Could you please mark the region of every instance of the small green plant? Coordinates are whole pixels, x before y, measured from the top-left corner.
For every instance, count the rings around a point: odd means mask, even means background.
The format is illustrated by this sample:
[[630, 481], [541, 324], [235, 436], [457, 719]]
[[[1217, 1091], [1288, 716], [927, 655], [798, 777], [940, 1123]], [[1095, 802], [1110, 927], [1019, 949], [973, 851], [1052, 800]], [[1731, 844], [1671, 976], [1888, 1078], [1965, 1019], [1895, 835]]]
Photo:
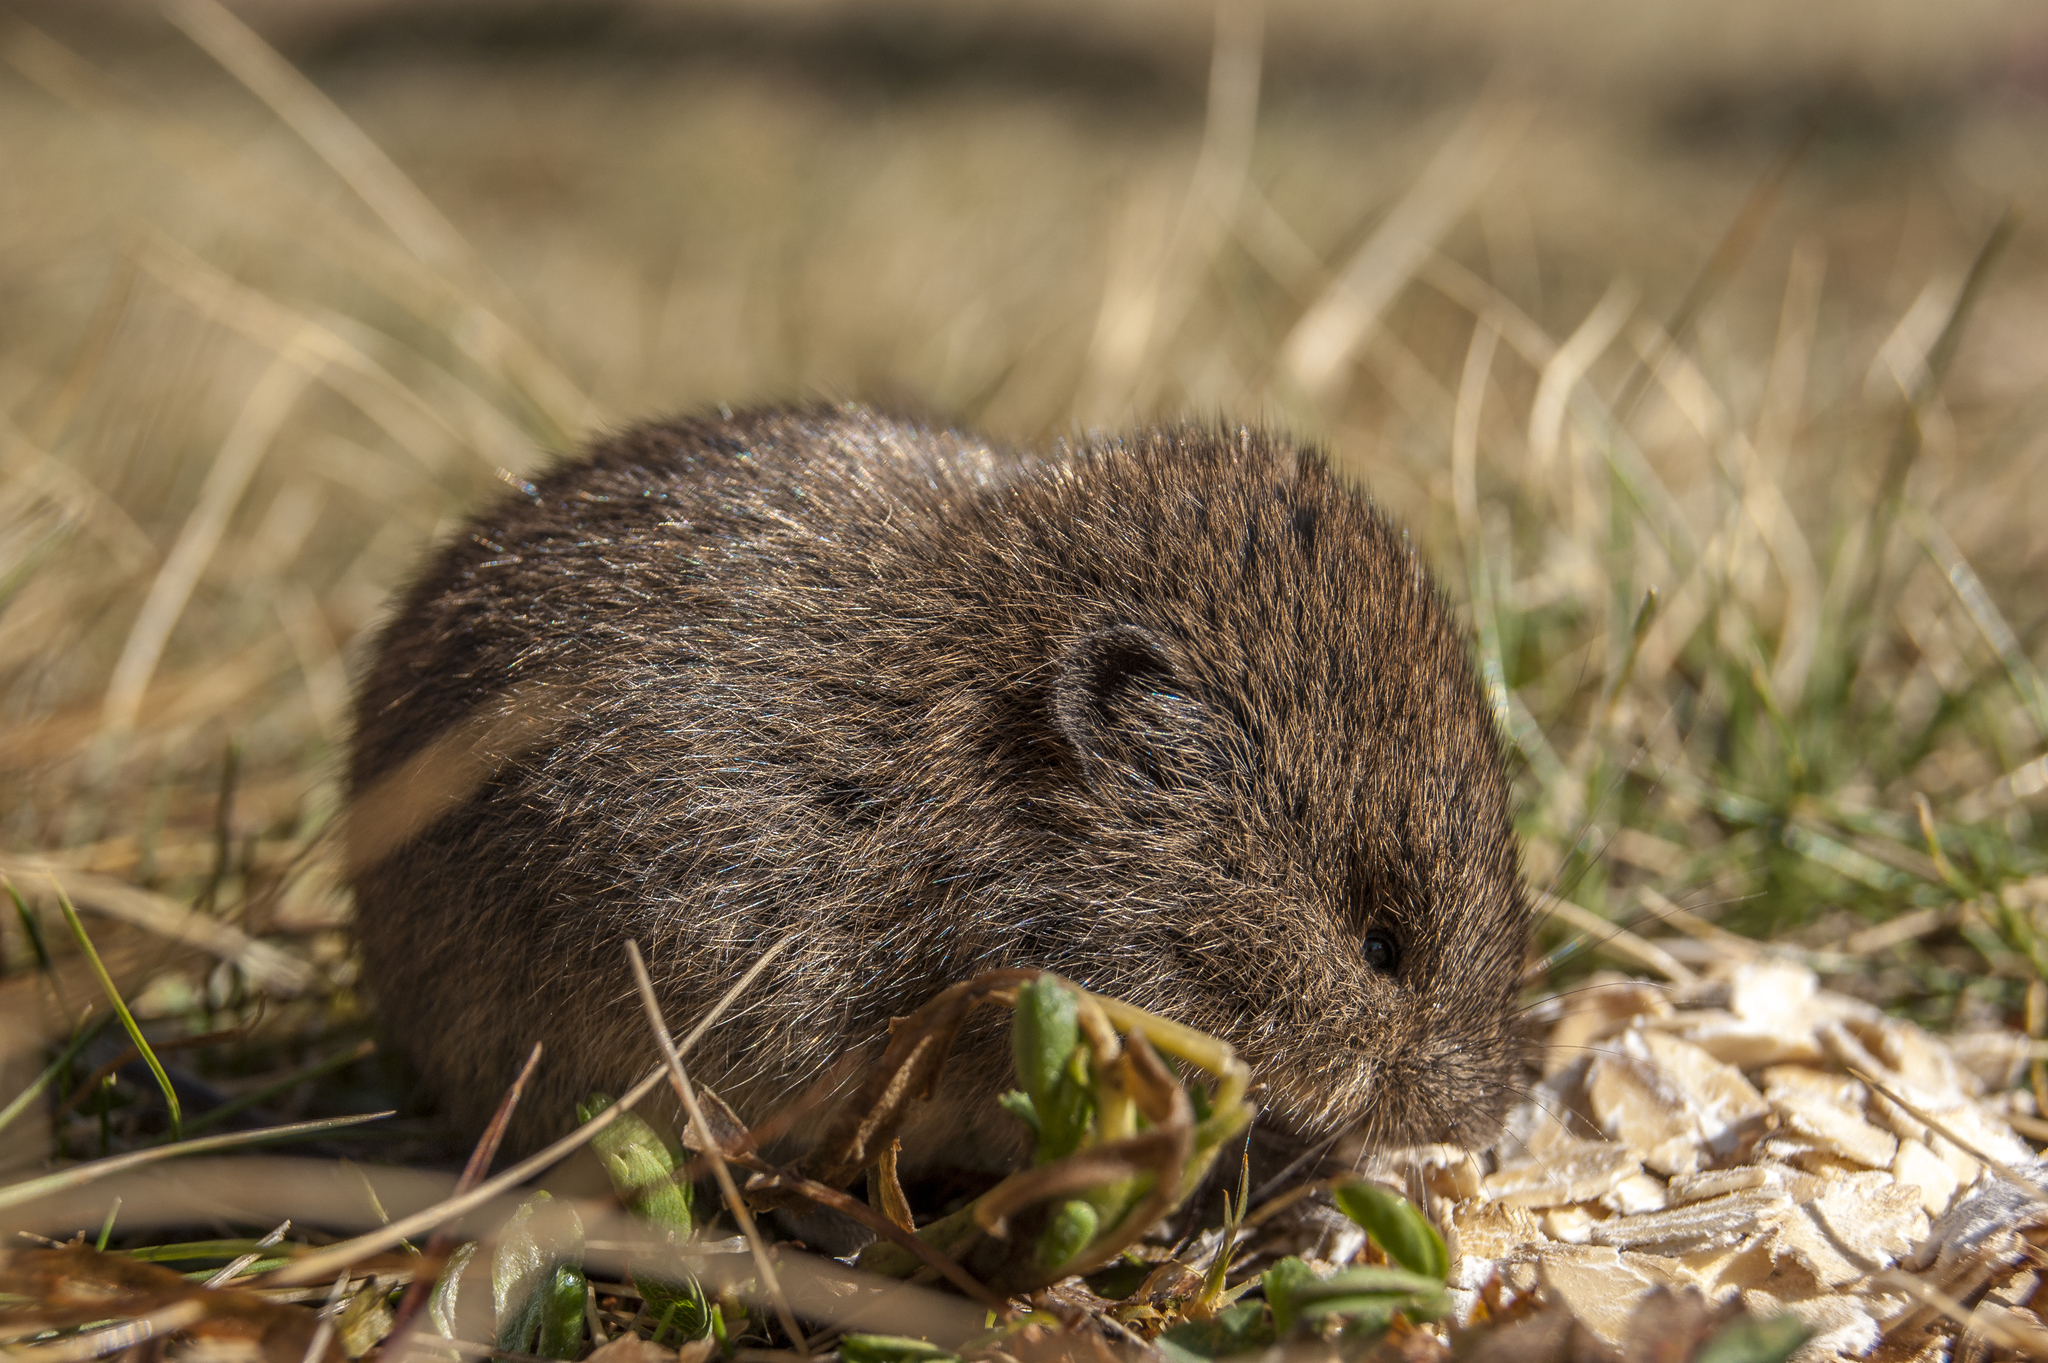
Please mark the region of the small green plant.
[[581, 1265], [584, 1232], [575, 1211], [541, 1191], [516, 1210], [499, 1235], [491, 1265], [496, 1324], [496, 1348], [564, 1360], [576, 1358], [584, 1336], [586, 1281]]
[[[1051, 974], [1003, 971], [1005, 989], [981, 980], [986, 996], [1007, 998], [1014, 1008], [1012, 1058], [1019, 1085], [1002, 1103], [1033, 1132], [1033, 1167], [1012, 1176], [967, 1206], [921, 1229], [918, 1236], [935, 1250], [961, 1259], [985, 1281], [1011, 1288], [1033, 1286], [1104, 1266], [1185, 1198], [1206, 1175], [1223, 1144], [1249, 1123], [1245, 1069], [1227, 1044], [1124, 1004], [1086, 993]], [[862, 1253], [859, 1266], [898, 1277], [916, 1271], [921, 1261], [898, 1244], [881, 1241]], [[1161, 1059], [1160, 1049], [1206, 1075], [1206, 1084], [1184, 1085]], [[955, 1014], [939, 1005], [949, 996], [969, 998], [959, 985], [917, 1015], [929, 1027]], [[898, 1036], [918, 1035], [915, 1025]]]
[[1241, 1353], [1283, 1340], [1334, 1333], [1355, 1344], [1384, 1333], [1399, 1317], [1418, 1324], [1442, 1318], [1451, 1308], [1445, 1281], [1450, 1265], [1442, 1236], [1410, 1202], [1376, 1184], [1347, 1180], [1332, 1187], [1332, 1199], [1386, 1254], [1393, 1266], [1360, 1266], [1321, 1276], [1301, 1258], [1285, 1258], [1231, 1294], [1239, 1297], [1256, 1285], [1263, 1299], [1234, 1300], [1204, 1319], [1192, 1319], [1168, 1329], [1157, 1343], [1177, 1363], [1187, 1363]]
[[[694, 1232], [693, 1186], [683, 1174], [679, 1157], [646, 1121], [629, 1112], [594, 1138], [593, 1145], [621, 1202], [672, 1245], [685, 1243]], [[651, 1321], [651, 1337], [656, 1344], [677, 1344], [712, 1336], [717, 1309], [694, 1278], [666, 1267], [652, 1268], [638, 1261], [629, 1263], [629, 1275]], [[598, 1093], [578, 1107], [579, 1117], [586, 1122], [610, 1105], [610, 1098]]]

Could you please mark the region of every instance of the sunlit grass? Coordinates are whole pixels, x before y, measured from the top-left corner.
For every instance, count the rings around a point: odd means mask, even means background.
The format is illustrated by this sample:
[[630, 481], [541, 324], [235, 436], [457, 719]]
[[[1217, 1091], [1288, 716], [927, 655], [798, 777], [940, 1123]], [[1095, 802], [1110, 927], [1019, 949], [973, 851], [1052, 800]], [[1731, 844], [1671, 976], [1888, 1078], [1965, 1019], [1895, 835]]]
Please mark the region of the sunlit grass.
[[[828, 395], [913, 404], [1022, 440], [1182, 413], [1281, 422], [1321, 441], [1411, 527], [1469, 613], [1480, 670], [1514, 749], [1531, 885], [1703, 962], [1684, 914], [1808, 953], [1837, 984], [1947, 1023], [2040, 1022], [2048, 864], [2040, 823], [2048, 697], [2042, 681], [2044, 271], [2030, 230], [2002, 235], [2002, 192], [1884, 184], [1825, 138], [1771, 180], [1777, 145], [1705, 158], [1503, 90], [1452, 107], [1316, 106], [1261, 87], [1257, 29], [1224, 26], [1205, 113], [1140, 117], [1024, 91], [851, 104], [744, 71], [673, 89], [575, 66], [350, 73], [344, 111], [203, 4], [180, 23], [219, 66], [112, 71], [23, 26], [0, 32], [0, 107], [26, 134], [14, 171], [39, 213], [9, 218], [0, 264], [16, 310], [0, 352], [0, 860], [30, 905], [5, 925], [7, 988], [37, 1028], [8, 1028], [0, 1099], [31, 1083], [90, 1010], [97, 987], [53, 925], [49, 875], [66, 884], [152, 1040], [233, 1031], [172, 1063], [278, 1120], [361, 1110], [400, 1082], [369, 1058], [332, 845], [352, 664], [388, 593], [464, 509], [593, 429], [665, 409]], [[15, 1146], [78, 1155], [160, 1137], [161, 1108], [127, 1080]], [[58, 1101], [109, 1055], [88, 1049], [57, 1079]], [[383, 1154], [439, 1150], [405, 1125]]]

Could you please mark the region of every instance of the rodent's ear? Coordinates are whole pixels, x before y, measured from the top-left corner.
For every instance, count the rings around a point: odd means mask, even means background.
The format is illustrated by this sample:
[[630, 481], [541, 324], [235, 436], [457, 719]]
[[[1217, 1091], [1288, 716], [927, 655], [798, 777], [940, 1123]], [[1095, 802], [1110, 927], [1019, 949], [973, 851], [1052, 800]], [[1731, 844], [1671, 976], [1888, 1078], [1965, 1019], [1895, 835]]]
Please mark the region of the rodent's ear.
[[1226, 761], [1217, 717], [1179, 676], [1163, 643], [1152, 632], [1122, 623], [1085, 635], [1066, 652], [1052, 698], [1054, 721], [1092, 784], [1106, 793], [1144, 793], [1213, 782]]

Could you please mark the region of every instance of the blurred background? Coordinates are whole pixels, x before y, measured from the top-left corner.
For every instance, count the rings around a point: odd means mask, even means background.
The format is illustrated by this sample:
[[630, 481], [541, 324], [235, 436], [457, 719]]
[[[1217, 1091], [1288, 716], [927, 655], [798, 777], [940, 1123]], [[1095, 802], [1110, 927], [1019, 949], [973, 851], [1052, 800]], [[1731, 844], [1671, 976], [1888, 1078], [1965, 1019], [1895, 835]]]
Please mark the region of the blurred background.
[[1031, 442], [1179, 415], [1282, 423], [1320, 441], [1412, 529], [1471, 623], [1479, 665], [1515, 754], [1532, 886], [1704, 960], [1716, 926], [1776, 936], [1845, 987], [1944, 1023], [2044, 1026], [2044, 566], [2048, 566], [2048, 10], [2015, 0], [1677, 4], [1633, 0], [1170, 3], [1165, 0], [760, 0], [522, 4], [475, 0], [17, 0], [0, 4], [0, 863], [24, 902], [4, 923], [0, 1033], [35, 1043], [3, 1067], [35, 1074], [93, 989], [46, 914], [61, 882], [154, 1025], [197, 1036], [266, 1012], [260, 1028], [190, 1062], [225, 1094], [278, 1085], [280, 1115], [344, 1108], [376, 1083], [329, 844], [352, 675], [388, 594], [479, 499], [595, 431], [657, 413], [814, 398], [871, 400]]

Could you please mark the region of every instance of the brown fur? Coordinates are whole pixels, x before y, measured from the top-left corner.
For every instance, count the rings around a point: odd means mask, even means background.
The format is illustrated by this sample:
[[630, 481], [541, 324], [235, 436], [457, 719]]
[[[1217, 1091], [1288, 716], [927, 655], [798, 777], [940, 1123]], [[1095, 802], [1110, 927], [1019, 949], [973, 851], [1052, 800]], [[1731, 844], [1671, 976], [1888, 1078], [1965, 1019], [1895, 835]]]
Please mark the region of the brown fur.
[[[998, 965], [1041, 966], [1229, 1039], [1264, 1081], [1268, 1120], [1303, 1138], [1354, 1130], [1370, 1141], [1490, 1138], [1514, 1079], [1513, 1005], [1529, 927], [1497, 738], [1452, 616], [1415, 551], [1313, 451], [1253, 430], [1174, 427], [1018, 459], [965, 437], [843, 408], [649, 424], [607, 440], [486, 512], [435, 557], [389, 623], [361, 691], [351, 785], [359, 795], [487, 708], [550, 686], [563, 721], [394, 851], [358, 846], [353, 874], [368, 984], [389, 1027], [465, 1127], [480, 1127], [533, 1040], [548, 1046], [514, 1139], [526, 1145], [569, 1124], [574, 1099], [623, 1087], [655, 1059], [621, 947], [637, 937], [679, 1034], [776, 937], [799, 936], [698, 1051], [691, 1068], [752, 1120], [946, 984]], [[906, 1139], [910, 1164], [999, 1160], [1015, 1150], [1018, 1124], [985, 1100], [1009, 1082], [1002, 1027], [970, 1033], [940, 1101]], [[1391, 975], [1368, 967], [1361, 944], [1374, 931], [1399, 947]]]

